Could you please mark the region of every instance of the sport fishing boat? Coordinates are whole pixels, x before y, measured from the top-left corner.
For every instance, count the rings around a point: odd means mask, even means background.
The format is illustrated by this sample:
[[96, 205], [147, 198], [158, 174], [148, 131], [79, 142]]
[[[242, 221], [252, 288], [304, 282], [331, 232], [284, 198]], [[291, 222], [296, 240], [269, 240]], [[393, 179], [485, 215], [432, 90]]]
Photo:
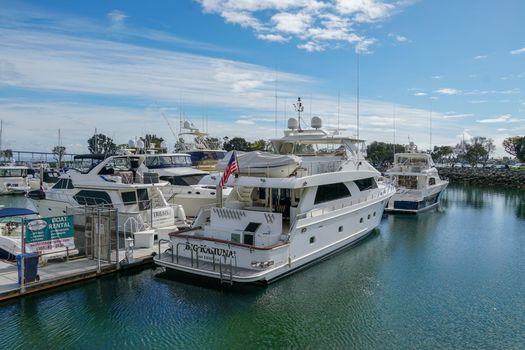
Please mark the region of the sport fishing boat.
[[0, 167], [0, 195], [9, 194], [23, 194], [27, 193], [30, 189], [27, 176], [28, 168], [24, 166], [4, 165]]
[[387, 212], [419, 213], [435, 207], [439, 205], [440, 195], [444, 191], [448, 184], [447, 180], [441, 179], [430, 155], [425, 153], [400, 153], [394, 155], [394, 166], [385, 173], [385, 177], [391, 181], [397, 189], [396, 193], [390, 200], [386, 209]]
[[177, 230], [177, 225], [185, 222], [185, 215], [181, 206], [170, 205], [165, 199], [160, 189], [168, 183], [159, 181], [158, 174], [149, 172], [144, 165], [145, 155], [124, 155], [122, 156], [111, 156], [102, 161], [87, 172], [79, 171], [70, 171], [62, 176], [54, 186], [46, 191], [32, 191], [28, 196], [33, 202], [42, 217], [65, 215], [69, 208], [75, 208], [87, 206], [97, 206], [118, 209], [119, 230], [130, 229], [134, 228], [141, 231], [154, 229], [157, 234], [162, 233], [166, 234]]
[[[296, 119], [290, 118], [284, 137], [271, 140], [271, 146], [275, 155], [288, 157], [299, 164], [282, 172], [248, 175], [248, 169], [241, 169], [239, 176], [230, 176], [226, 184], [234, 187], [224, 204], [208, 208], [202, 208], [189, 229], [170, 234], [171, 248], [158, 254], [154, 259], [155, 263], [177, 273], [214, 279], [223, 283], [269, 283], [327, 257], [359, 241], [378, 226], [389, 199], [395, 192], [394, 187], [377, 181], [381, 174], [360, 156], [358, 146], [362, 141], [321, 129], [321, 119], [315, 116], [312, 121], [312, 129], [301, 130]], [[233, 167], [232, 159], [226, 173]], [[258, 169], [261, 163], [258, 159], [255, 164]], [[275, 163], [283, 164], [282, 158]]]
[[179, 134], [179, 140], [181, 141], [176, 144], [176, 152], [189, 154], [192, 162], [192, 166], [200, 170], [207, 171], [215, 171], [218, 162], [225, 157], [226, 152], [225, 150], [217, 149], [206, 142], [208, 134], [201, 131], [188, 121], [184, 121], [181, 125], [181, 131]]

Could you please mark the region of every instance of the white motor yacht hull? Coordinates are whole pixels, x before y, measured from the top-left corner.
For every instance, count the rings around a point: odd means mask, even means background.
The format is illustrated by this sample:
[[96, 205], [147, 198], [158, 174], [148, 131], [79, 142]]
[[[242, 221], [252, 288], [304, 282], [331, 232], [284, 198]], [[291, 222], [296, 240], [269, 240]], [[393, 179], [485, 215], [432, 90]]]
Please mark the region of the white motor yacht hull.
[[[154, 258], [155, 263], [168, 269], [214, 279], [231, 283], [269, 283], [326, 258], [351, 245], [356, 243], [378, 226], [389, 197], [393, 194], [393, 191], [378, 198], [375, 202], [356, 208], [344, 208], [334, 211], [329, 219], [323, 219], [321, 223], [314, 217], [305, 218], [299, 221], [295, 229], [297, 233], [293, 239], [286, 243], [281, 244], [271, 248], [259, 249], [255, 247], [241, 244], [235, 245], [230, 242], [214, 240], [182, 234], [172, 236], [173, 248], [171, 252], [166, 252]], [[270, 266], [263, 268], [256, 268], [252, 266], [252, 262], [272, 262]]]
[[417, 214], [429, 210], [438, 206], [440, 202], [440, 198], [442, 193], [448, 185], [448, 181], [443, 181], [442, 183], [429, 187], [423, 191], [419, 190], [402, 189], [398, 189], [395, 195], [390, 200], [385, 210], [392, 213], [408, 213]]

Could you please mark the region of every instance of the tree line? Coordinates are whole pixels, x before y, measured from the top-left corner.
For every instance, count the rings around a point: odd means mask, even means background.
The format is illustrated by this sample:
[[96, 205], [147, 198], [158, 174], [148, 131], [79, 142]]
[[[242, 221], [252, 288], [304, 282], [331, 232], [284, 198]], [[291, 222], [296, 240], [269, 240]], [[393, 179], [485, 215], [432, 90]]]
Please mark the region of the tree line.
[[[436, 163], [453, 162], [467, 163], [471, 165], [480, 164], [486, 164], [495, 150], [493, 139], [477, 136], [468, 140], [462, 141], [454, 146], [434, 146], [431, 155]], [[224, 138], [205, 137], [195, 139], [196, 143], [206, 144], [211, 149], [223, 149], [227, 151], [235, 150], [240, 151], [262, 151], [267, 149], [267, 141], [261, 139], [251, 142], [242, 137]], [[374, 166], [381, 166], [393, 163], [393, 154], [407, 151], [408, 145], [395, 144], [375, 141], [367, 146], [367, 158]], [[87, 140], [89, 153], [94, 154], [115, 154], [119, 148], [127, 148], [126, 144], [118, 145], [108, 136], [98, 133]], [[525, 162], [525, 136], [513, 136], [505, 139], [502, 144], [506, 152], [515, 157], [521, 162]], [[153, 134], [148, 134], [140, 140], [148, 147], [154, 143], [157, 147], [165, 140]], [[52, 151], [56, 159], [60, 164], [66, 151], [66, 146], [55, 146]], [[12, 149], [0, 150], [0, 157], [10, 160], [13, 156]], [[175, 151], [181, 151], [182, 139], [175, 144]]]

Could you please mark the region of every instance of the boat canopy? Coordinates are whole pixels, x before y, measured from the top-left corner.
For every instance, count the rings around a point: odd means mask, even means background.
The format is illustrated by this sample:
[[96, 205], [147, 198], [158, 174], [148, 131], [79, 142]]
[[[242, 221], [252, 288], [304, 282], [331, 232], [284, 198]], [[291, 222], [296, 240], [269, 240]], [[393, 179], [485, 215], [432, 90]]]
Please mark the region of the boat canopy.
[[37, 213], [29, 209], [25, 208], [0, 208], [0, 218], [10, 217], [19, 216], [23, 216], [37, 214]]
[[[249, 169], [256, 168], [270, 168], [286, 166], [298, 166], [302, 163], [299, 157], [292, 155], [282, 155], [258, 151], [246, 152], [236, 151], [237, 160], [239, 172], [244, 173], [249, 172]], [[218, 170], [223, 171], [227, 165], [233, 151], [229, 151], [226, 155], [217, 165]]]

